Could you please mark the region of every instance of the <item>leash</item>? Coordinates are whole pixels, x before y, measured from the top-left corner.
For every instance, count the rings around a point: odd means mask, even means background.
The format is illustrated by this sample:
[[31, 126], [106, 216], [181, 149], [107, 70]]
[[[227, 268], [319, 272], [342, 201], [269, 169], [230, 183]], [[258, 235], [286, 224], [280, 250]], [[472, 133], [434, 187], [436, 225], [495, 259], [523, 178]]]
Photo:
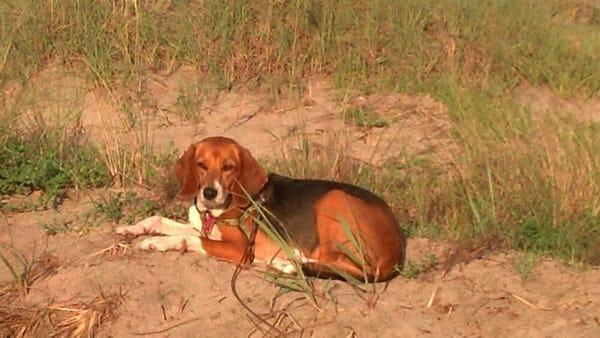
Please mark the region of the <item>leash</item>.
[[[268, 326], [272, 330], [277, 333], [277, 336], [280, 337], [284, 335], [284, 333], [257, 313], [250, 308], [241, 298], [237, 292], [236, 283], [243, 268], [246, 263], [250, 263], [254, 260], [255, 244], [255, 240], [259, 227], [258, 223], [254, 225], [250, 234], [248, 234], [247, 229], [242, 228], [248, 237], [248, 245], [240, 261], [236, 266], [230, 282], [230, 286], [233, 294], [237, 301], [243, 306], [246, 311], [260, 322]], [[245, 214], [249, 210], [255, 211], [260, 207], [253, 203], [252, 206], [245, 210]], [[271, 331], [267, 331], [268, 334]]]

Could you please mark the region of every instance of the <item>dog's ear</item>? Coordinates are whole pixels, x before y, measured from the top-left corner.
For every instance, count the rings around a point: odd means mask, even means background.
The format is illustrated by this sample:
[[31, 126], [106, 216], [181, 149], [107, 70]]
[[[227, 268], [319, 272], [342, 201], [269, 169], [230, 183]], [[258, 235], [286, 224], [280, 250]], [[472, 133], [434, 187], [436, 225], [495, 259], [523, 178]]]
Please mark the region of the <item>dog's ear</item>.
[[240, 173], [238, 179], [238, 184], [244, 188], [240, 190], [241, 195], [249, 194], [251, 196], [258, 194], [267, 182], [267, 175], [264, 169], [245, 147], [239, 146], [240, 166]]
[[196, 173], [196, 161], [195, 159], [196, 145], [191, 145], [177, 161], [175, 167], [175, 175], [181, 189], [177, 197], [183, 200], [190, 198], [197, 193], [199, 182]]

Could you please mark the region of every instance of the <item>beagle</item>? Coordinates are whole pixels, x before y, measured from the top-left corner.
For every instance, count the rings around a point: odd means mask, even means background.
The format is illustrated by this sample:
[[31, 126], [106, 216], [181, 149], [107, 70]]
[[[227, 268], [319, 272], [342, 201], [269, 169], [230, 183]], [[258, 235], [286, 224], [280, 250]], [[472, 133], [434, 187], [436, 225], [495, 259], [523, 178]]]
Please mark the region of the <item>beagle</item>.
[[[190, 146], [176, 163], [175, 174], [181, 188], [179, 195], [181, 199], [193, 202], [189, 209], [189, 225], [158, 216], [151, 217], [131, 226], [117, 227], [116, 232], [123, 235], [167, 235], [147, 238], [140, 243], [140, 249], [169, 250], [189, 250], [234, 263], [250, 263], [276, 269], [286, 273], [294, 273], [298, 265], [309, 275], [320, 277], [335, 276], [344, 278], [347, 274], [355, 278], [381, 282], [393, 278], [404, 264], [406, 241], [389, 207], [384, 200], [369, 191], [349, 184], [320, 180], [294, 179], [266, 172], [246, 149], [230, 138], [210, 137]], [[291, 264], [289, 250], [285, 251], [272, 239], [274, 235], [282, 237], [295, 254], [294, 261], [301, 264]]]

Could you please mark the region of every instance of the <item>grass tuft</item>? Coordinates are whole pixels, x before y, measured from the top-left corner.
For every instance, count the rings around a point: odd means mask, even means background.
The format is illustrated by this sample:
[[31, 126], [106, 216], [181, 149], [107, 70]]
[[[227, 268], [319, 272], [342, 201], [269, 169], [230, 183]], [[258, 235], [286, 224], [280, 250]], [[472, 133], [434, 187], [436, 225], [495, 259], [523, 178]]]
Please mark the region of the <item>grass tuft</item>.
[[372, 128], [381, 128], [389, 126], [389, 122], [379, 116], [377, 112], [374, 108], [367, 106], [360, 106], [358, 107], [353, 107], [345, 110], [342, 114], [342, 118], [345, 122], [349, 124], [353, 124], [359, 127]]
[[49, 127], [43, 126], [24, 132], [9, 128], [5, 123], [0, 129], [0, 195], [23, 194], [29, 194], [39, 190], [43, 192], [39, 201], [42, 206], [56, 207], [62, 200], [68, 188], [87, 189], [106, 185], [110, 180], [98, 149], [83, 140], [78, 130], [70, 130], [59, 127]]
[[49, 336], [54, 337], [58, 336], [71, 337], [90, 337], [96, 335], [101, 324], [117, 317], [117, 307], [122, 303], [122, 294], [99, 295], [91, 299], [67, 303], [54, 302], [48, 305], [32, 304], [0, 304], [0, 331], [11, 336], [23, 337], [28, 336]]

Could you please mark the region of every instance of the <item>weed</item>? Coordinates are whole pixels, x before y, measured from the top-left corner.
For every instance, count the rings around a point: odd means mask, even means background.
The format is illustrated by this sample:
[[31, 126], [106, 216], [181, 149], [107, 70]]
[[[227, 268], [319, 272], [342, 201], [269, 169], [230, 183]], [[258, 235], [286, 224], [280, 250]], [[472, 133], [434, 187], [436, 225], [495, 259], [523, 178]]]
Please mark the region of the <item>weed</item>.
[[196, 122], [202, 121], [201, 110], [203, 102], [202, 96], [198, 93], [182, 87], [175, 103], [175, 109], [181, 116], [185, 121], [189, 121]]
[[41, 198], [41, 204], [53, 207], [61, 203], [67, 188], [91, 188], [107, 184], [109, 180], [96, 148], [80, 140], [80, 136], [76, 131], [70, 134], [68, 130], [60, 128], [43, 127], [24, 133], [13, 129], [9, 130], [5, 127], [0, 127], [0, 194], [4, 195], [13, 194], [30, 194], [37, 190], [43, 191]]
[[381, 118], [375, 109], [369, 106], [362, 106], [358, 107], [354, 107], [346, 109], [342, 114], [342, 118], [346, 123], [353, 124], [360, 127], [371, 128], [381, 128], [389, 126], [389, 122], [382, 118]]
[[47, 234], [51, 236], [53, 235], [65, 233], [69, 232], [72, 230], [70, 224], [71, 223], [64, 220], [55, 219], [51, 222], [43, 222], [39, 224], [39, 227], [43, 229], [46, 233]]
[[145, 218], [156, 213], [165, 206], [154, 200], [139, 197], [137, 193], [133, 191], [127, 191], [114, 194], [107, 197], [103, 196], [94, 202], [94, 208], [87, 216], [89, 221], [93, 220], [96, 222], [101, 219], [116, 223], [123, 222], [127, 224], [131, 224], [138, 220]]
[[405, 267], [401, 272], [404, 277], [410, 279], [416, 279], [421, 275], [430, 271], [438, 265], [438, 261], [436, 256], [433, 254], [429, 254], [423, 261], [419, 262], [415, 262], [408, 260]]
[[[25, 255], [13, 249], [0, 244], [0, 260], [9, 271], [13, 281], [7, 285], [0, 286], [0, 299], [7, 298], [3, 299], [8, 304], [17, 296], [24, 298], [27, 294], [33, 283], [54, 273], [59, 266], [58, 259], [51, 254], [45, 253], [38, 257], [33, 253], [32, 258], [28, 259]], [[19, 264], [20, 268], [16, 267], [15, 261]]]
[[526, 280], [530, 278], [532, 272], [537, 264], [539, 259], [538, 255], [527, 252], [524, 252], [515, 257], [512, 263], [514, 270], [520, 275], [522, 280]]

